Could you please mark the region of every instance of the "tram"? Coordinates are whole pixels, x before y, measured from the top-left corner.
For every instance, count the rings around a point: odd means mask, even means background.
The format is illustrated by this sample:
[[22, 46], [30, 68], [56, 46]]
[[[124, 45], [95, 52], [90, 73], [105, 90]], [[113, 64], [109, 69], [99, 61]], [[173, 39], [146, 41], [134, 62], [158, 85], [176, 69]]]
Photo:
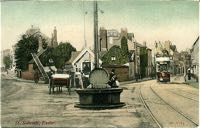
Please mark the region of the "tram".
[[157, 81], [160, 82], [170, 82], [170, 61], [169, 57], [160, 57], [156, 58], [156, 69]]

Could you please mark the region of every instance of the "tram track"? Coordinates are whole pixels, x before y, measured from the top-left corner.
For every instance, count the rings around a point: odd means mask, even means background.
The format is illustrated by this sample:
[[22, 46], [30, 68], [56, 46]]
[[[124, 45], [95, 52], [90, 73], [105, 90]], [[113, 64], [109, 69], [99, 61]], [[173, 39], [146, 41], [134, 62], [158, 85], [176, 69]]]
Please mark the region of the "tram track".
[[[198, 126], [198, 124], [189, 117], [184, 114], [184, 113], [177, 109], [167, 102], [161, 97], [155, 91], [152, 87], [152, 85], [149, 85], [149, 91], [151, 90], [152, 95], [153, 94], [154, 94], [153, 98], [152, 97], [150, 98], [146, 96], [146, 98], [142, 92], [142, 86], [140, 86], [140, 98], [142, 102], [143, 103], [145, 108], [148, 112], [151, 117], [159, 128], [167, 127], [171, 127], [170, 124], [174, 120], [167, 118], [169, 117], [173, 117], [175, 122], [176, 120], [182, 122], [184, 125], [189, 126]], [[165, 118], [160, 117], [160, 115], [163, 115], [164, 113], [166, 117], [166, 121]], [[158, 101], [161, 101], [158, 103], [154, 103], [152, 100]], [[181, 124], [176, 124], [177, 122], [173, 123], [176, 125], [179, 125]], [[164, 112], [161, 110], [165, 110]], [[176, 127], [178, 126], [174, 126]], [[166, 115], [167, 114], [169, 115]]]
[[148, 112], [151, 117], [159, 128], [163, 128], [163, 127], [159, 121], [158, 121], [149, 107], [145, 101], [141, 91], [141, 85], [140, 88], [140, 99], [142, 102], [144, 106]]
[[196, 99], [191, 98], [186, 96], [182, 94], [180, 94], [170, 90], [167, 90], [170, 92], [174, 94], [185, 98], [193, 101], [198, 102], [198, 100]]
[[187, 91], [183, 89], [178, 89], [179, 91], [184, 92], [191, 95], [198, 96], [200, 96], [196, 93], [192, 93]]
[[198, 123], [194, 121], [189, 117], [187, 116], [181, 111], [177, 109], [163, 99], [152, 87], [151, 85], [150, 87], [151, 89], [154, 94], [158, 97], [167, 105], [171, 108], [178, 113], [191, 122], [196, 126], [198, 126]]

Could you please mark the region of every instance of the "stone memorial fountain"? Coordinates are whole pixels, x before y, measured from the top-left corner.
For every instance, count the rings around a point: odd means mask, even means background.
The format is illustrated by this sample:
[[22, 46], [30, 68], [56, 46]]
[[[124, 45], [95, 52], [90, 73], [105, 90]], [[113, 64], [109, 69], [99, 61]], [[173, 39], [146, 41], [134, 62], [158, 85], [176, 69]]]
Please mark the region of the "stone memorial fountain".
[[125, 106], [125, 103], [121, 102], [120, 101], [120, 95], [123, 90], [122, 88], [112, 88], [107, 84], [109, 80], [109, 76], [108, 72], [104, 69], [99, 67], [99, 59], [98, 54], [99, 56], [98, 31], [98, 12], [97, 1], [94, 1], [94, 38], [95, 62], [95, 66], [94, 70], [90, 72], [89, 78], [90, 84], [89, 88], [83, 89], [77, 89], [76, 92], [78, 93], [79, 97], [79, 103], [77, 103], [76, 102], [75, 107], [91, 109], [96, 109], [115, 108]]

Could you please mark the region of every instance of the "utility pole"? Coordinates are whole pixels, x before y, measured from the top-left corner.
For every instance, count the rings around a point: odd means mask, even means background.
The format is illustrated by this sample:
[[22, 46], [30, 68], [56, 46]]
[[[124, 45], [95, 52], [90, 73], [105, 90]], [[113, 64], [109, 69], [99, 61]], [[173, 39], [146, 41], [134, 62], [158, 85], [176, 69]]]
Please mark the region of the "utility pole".
[[97, 1], [94, 1], [94, 47], [95, 61], [95, 68], [99, 68], [99, 50], [98, 35], [98, 10]]
[[84, 47], [87, 48], [86, 36], [85, 25], [85, 15], [88, 13], [85, 11], [84, 2], [83, 0], [83, 5], [84, 17], [84, 44], [85, 42]]

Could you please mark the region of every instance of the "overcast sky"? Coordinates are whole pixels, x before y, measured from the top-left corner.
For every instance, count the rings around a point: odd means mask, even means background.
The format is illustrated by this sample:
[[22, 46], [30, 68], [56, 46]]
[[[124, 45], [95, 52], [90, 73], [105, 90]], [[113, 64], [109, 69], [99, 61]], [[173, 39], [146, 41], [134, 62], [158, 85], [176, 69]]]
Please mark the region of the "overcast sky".
[[[99, 9], [103, 11], [103, 15], [99, 10], [99, 27], [104, 27], [108, 29], [115, 29], [119, 30], [126, 27], [128, 31], [134, 33], [137, 41], [140, 42], [146, 41], [148, 46], [152, 48], [155, 41], [164, 41], [169, 40], [176, 45], [179, 51], [188, 48], [190, 48], [199, 35], [199, 5], [197, 1], [160, 1], [156, 0], [152, 1], [148, 0], [144, 1], [138, 0], [109, 0], [98, 2]], [[75, 1], [70, 0], [66, 1], [11, 1], [1, 2], [1, 15], [2, 49], [10, 49], [20, 38], [20, 37], [31, 25], [38, 26], [43, 33], [50, 37], [55, 25], [58, 33], [58, 41], [68, 41], [79, 50], [84, 46], [84, 11], [89, 12], [85, 15], [86, 31], [86, 39], [89, 46], [93, 46], [93, 2], [89, 1], [84, 2], [76, 0]]]

